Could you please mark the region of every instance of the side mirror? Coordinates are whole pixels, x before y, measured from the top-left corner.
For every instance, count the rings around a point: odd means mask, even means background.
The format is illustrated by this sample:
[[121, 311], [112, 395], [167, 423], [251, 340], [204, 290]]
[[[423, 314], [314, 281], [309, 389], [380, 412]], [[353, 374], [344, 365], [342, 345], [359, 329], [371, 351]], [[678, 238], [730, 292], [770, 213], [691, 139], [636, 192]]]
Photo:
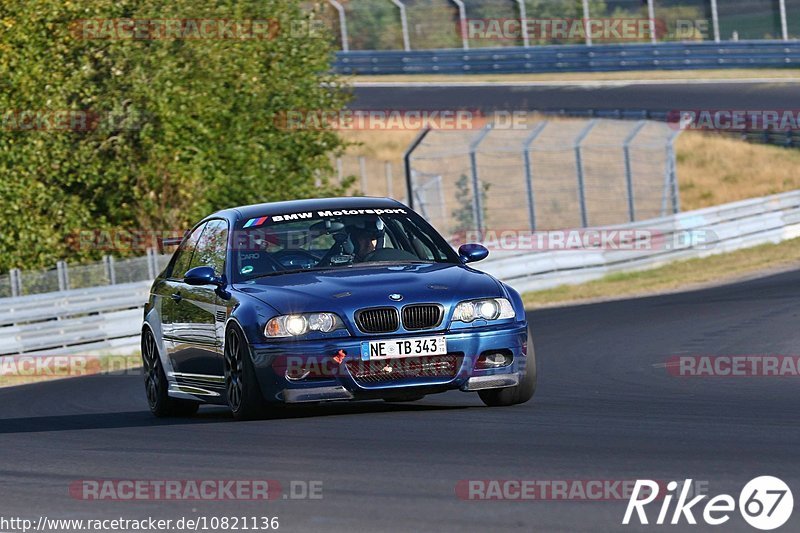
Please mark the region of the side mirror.
[[489, 250], [480, 244], [464, 244], [458, 248], [458, 253], [463, 263], [468, 263], [480, 261], [486, 258], [489, 254]]
[[187, 272], [184, 277], [184, 282], [189, 285], [196, 286], [214, 285], [220, 288], [223, 284], [221, 279], [217, 277], [213, 268], [206, 266], [200, 266], [192, 269]]

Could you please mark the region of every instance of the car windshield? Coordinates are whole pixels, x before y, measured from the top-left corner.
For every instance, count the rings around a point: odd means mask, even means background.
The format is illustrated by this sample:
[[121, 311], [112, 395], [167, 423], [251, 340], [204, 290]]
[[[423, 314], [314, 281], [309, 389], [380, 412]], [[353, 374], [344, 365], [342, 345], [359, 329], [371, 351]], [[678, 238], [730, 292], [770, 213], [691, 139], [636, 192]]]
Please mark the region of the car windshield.
[[344, 268], [373, 265], [427, 263], [458, 263], [458, 257], [444, 239], [418, 215], [406, 209], [352, 209], [337, 211], [315, 211], [249, 218], [239, 223], [234, 239], [233, 262], [236, 281], [246, 281], [262, 277], [302, 271]]

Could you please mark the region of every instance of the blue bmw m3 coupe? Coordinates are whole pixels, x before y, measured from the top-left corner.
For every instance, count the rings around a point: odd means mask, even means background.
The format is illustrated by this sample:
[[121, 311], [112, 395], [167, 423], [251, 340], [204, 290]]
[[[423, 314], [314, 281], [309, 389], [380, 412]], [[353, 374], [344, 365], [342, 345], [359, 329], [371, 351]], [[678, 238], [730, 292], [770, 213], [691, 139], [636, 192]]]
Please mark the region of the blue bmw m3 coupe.
[[533, 343], [519, 293], [498, 280], [468, 265], [489, 255], [487, 249], [477, 244], [462, 245], [457, 252], [422, 217], [395, 200], [375, 198], [334, 198], [271, 203], [224, 210], [207, 217], [187, 233], [165, 270], [155, 280], [143, 315], [142, 346], [146, 395], [151, 411], [157, 416], [192, 415], [201, 403], [228, 405], [237, 419], [258, 418], [271, 404], [376, 399], [411, 402], [430, 394], [453, 390], [476, 392], [488, 406], [505, 406], [527, 402], [534, 394], [537, 374]]

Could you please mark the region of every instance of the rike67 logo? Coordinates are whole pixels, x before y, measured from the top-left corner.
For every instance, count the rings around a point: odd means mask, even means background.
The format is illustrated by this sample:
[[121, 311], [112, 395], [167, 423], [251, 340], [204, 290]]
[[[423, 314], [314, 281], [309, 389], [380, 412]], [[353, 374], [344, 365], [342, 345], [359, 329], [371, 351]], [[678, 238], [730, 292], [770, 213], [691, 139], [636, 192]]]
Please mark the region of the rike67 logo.
[[[669, 482], [662, 494], [659, 489], [664, 487], [653, 480], [637, 480], [626, 509], [622, 524], [627, 525], [631, 523], [634, 513], [640, 524], [647, 525], [652, 517], [648, 517], [645, 507], [657, 500], [661, 500], [661, 504], [655, 524], [662, 525], [668, 523], [675, 525], [685, 520], [687, 524], [698, 524], [694, 513], [700, 513], [705, 523], [711, 525], [722, 525], [728, 521], [737, 508], [737, 502], [732, 495], [722, 494], [710, 498], [704, 505], [699, 505], [708, 495], [702, 494], [689, 499], [692, 480], [688, 479], [681, 486], [680, 495], [677, 491], [679, 484], [675, 481]], [[781, 479], [770, 476], [760, 476], [749, 481], [740, 492], [738, 499], [738, 510], [746, 522], [753, 527], [762, 530], [773, 530], [785, 524], [791, 516], [793, 509], [793, 497], [790, 488]], [[677, 500], [672, 510], [672, 503], [677, 495]], [[641, 493], [646, 495], [640, 498]]]

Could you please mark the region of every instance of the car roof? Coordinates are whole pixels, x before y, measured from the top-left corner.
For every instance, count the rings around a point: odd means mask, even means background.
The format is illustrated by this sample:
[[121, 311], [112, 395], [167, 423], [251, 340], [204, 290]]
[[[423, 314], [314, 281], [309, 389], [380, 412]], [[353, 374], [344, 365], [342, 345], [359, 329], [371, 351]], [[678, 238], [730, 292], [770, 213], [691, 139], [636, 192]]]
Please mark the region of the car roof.
[[285, 201], [248, 205], [219, 211], [207, 218], [218, 218], [222, 217], [237, 220], [247, 219], [270, 215], [288, 214], [297, 212], [316, 210], [366, 209], [408, 207], [392, 198], [364, 197], [336, 197]]

